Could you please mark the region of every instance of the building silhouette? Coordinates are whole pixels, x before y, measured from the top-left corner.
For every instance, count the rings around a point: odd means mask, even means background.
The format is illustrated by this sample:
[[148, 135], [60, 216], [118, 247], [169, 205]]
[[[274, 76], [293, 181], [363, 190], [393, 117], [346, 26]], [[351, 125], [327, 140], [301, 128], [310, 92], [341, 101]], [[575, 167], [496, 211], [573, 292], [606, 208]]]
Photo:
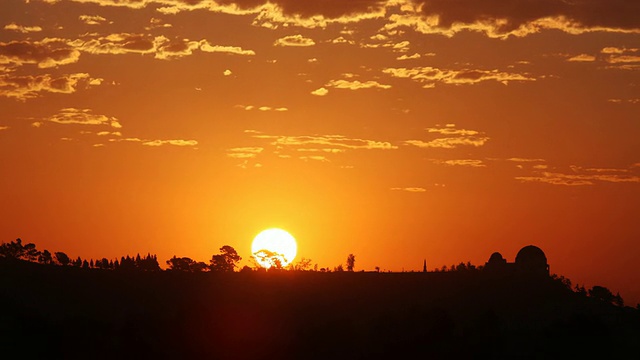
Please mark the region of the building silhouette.
[[486, 271], [496, 273], [514, 273], [522, 275], [535, 276], [549, 275], [549, 267], [545, 253], [540, 248], [533, 245], [529, 245], [524, 247], [518, 252], [514, 263], [510, 263], [498, 252], [494, 252], [490, 257], [484, 268]]

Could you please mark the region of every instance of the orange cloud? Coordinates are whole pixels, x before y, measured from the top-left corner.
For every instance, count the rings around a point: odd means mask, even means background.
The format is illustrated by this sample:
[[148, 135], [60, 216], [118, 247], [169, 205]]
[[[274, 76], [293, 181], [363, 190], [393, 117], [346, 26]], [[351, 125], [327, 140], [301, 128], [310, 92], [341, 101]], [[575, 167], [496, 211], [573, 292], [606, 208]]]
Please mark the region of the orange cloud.
[[331, 80], [324, 86], [340, 89], [347, 89], [354, 90], [374, 88], [387, 89], [391, 88], [391, 85], [381, 84], [376, 81], [371, 81], [361, 82], [357, 80], [352, 81], [344, 80]]
[[107, 19], [101, 16], [97, 15], [79, 15], [79, 20], [87, 25], [100, 25], [108, 21], [107, 20]]
[[42, 31], [42, 28], [39, 26], [27, 26], [19, 25], [15, 23], [11, 23], [4, 26], [4, 30], [13, 31], [25, 34], [25, 33], [38, 32]]
[[433, 160], [431, 161], [437, 164], [451, 166], [456, 166], [479, 167], [486, 167], [482, 160], [465, 159], [462, 159], [458, 160]]
[[45, 40], [32, 42], [28, 41], [14, 41], [7, 43], [0, 43], [0, 64], [6, 65], [11, 67], [20, 66], [27, 64], [34, 64], [41, 68], [48, 68], [75, 63], [79, 60], [80, 54], [78, 50], [72, 48], [62, 40], [58, 39], [43, 39]]
[[75, 73], [54, 77], [48, 74], [35, 76], [24, 76], [0, 75], [0, 97], [6, 97], [13, 98], [24, 101], [33, 98], [37, 97], [43, 92], [70, 94], [75, 92], [80, 83], [89, 86], [91, 79], [87, 73]]
[[516, 6], [505, 6], [504, 0], [488, 0], [484, 1], [468, 0], [411, 0], [407, 2], [413, 6], [404, 6], [402, 13], [390, 16], [391, 23], [387, 26], [389, 30], [402, 26], [410, 27], [420, 32], [442, 34], [450, 37], [463, 30], [482, 32], [491, 37], [504, 39], [510, 36], [524, 36], [547, 29], [555, 29], [574, 34], [596, 31], [630, 33], [640, 33], [640, 19], [637, 15], [640, 11], [640, 6], [637, 2], [621, 0], [594, 0], [519, 2], [512, 4]]
[[322, 87], [311, 92], [312, 95], [320, 96], [324, 96], [328, 94], [329, 92], [326, 88]]
[[593, 62], [596, 60], [595, 56], [590, 55], [586, 54], [582, 54], [578, 55], [568, 58], [567, 61], [572, 62]]
[[408, 192], [417, 193], [425, 192], [428, 191], [424, 188], [420, 187], [404, 187], [406, 188], [394, 187], [396, 188], [392, 188], [389, 190], [396, 191], [404, 191]]
[[594, 185], [598, 182], [623, 183], [640, 183], [640, 176], [631, 173], [629, 169], [616, 169], [594, 168], [584, 168], [576, 166], [569, 166], [573, 173], [568, 174], [557, 172], [549, 172], [545, 171], [537, 172], [532, 176], [528, 176], [516, 177], [515, 179], [524, 182], [541, 182], [556, 185], [575, 186]]
[[188, 146], [192, 147], [198, 145], [198, 142], [195, 140], [190, 140], [175, 139], [171, 140], [144, 140], [142, 141], [142, 145], [156, 147], [166, 145], [180, 146], [183, 147]]
[[407, 78], [420, 83], [424, 83], [426, 87], [431, 87], [438, 82], [446, 84], [463, 85], [467, 85], [479, 83], [485, 81], [496, 81], [505, 84], [514, 81], [535, 81], [536, 79], [526, 74], [510, 73], [493, 70], [466, 69], [458, 70], [445, 70], [433, 67], [414, 67], [412, 68], [384, 68], [382, 72], [397, 78]]
[[417, 140], [410, 140], [404, 141], [404, 144], [415, 146], [421, 148], [444, 148], [449, 149], [464, 146], [472, 146], [476, 147], [483, 146], [489, 139], [489, 137], [476, 135], [482, 135], [479, 131], [463, 129], [456, 129], [454, 124], [448, 124], [443, 127], [427, 128], [424, 130], [428, 133], [445, 135], [454, 137], [437, 138], [429, 141]]
[[315, 45], [315, 42], [311, 39], [298, 34], [299, 35], [291, 35], [283, 37], [278, 39], [274, 42], [274, 46], [302, 47], [306, 47]]
[[44, 119], [44, 121], [67, 125], [71, 124], [86, 125], [99, 125], [108, 126], [114, 128], [123, 128], [117, 118], [103, 115], [93, 114], [91, 109], [63, 108], [56, 114]]
[[261, 147], [242, 147], [240, 148], [234, 148], [227, 150], [227, 156], [232, 158], [243, 159], [254, 158], [265, 149]]

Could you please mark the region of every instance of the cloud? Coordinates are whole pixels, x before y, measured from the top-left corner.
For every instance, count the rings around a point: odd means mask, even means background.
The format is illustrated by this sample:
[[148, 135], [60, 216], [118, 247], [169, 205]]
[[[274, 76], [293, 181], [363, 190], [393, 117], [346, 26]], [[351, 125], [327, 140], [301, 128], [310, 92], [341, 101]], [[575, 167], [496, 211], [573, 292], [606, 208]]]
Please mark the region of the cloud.
[[598, 31], [603, 32], [640, 33], [640, 19], [637, 15], [640, 11], [640, 4], [634, 1], [618, 0], [531, 1], [520, 1], [488, 0], [484, 1], [468, 0], [410, 0], [402, 13], [391, 15], [387, 29], [394, 29], [398, 27], [410, 27], [422, 33], [452, 36], [461, 31], [472, 31], [481, 32], [490, 37], [503, 39], [512, 36], [522, 37], [548, 29], [556, 29], [572, 34]]
[[479, 134], [479, 132], [474, 130], [458, 129], [455, 128], [455, 124], [448, 124], [444, 127], [426, 128], [425, 130], [429, 133], [436, 133], [446, 135], [454, 135], [471, 136]]
[[205, 52], [214, 53], [223, 53], [239, 55], [252, 56], [256, 53], [252, 50], [247, 50], [240, 47], [233, 46], [229, 46], [211, 45], [207, 40], [202, 40], [200, 43], [200, 50]]
[[543, 171], [535, 171], [533, 176], [525, 176], [517, 177], [514, 179], [524, 182], [538, 182], [556, 185], [573, 186], [595, 185], [597, 183], [607, 182], [610, 183], [640, 183], [640, 177], [630, 171], [635, 167], [633, 165], [628, 169], [598, 168], [584, 168], [576, 166], [570, 166], [571, 173], [567, 173]]
[[348, 40], [346, 39], [342, 36], [339, 37], [332, 40], [331, 41], [332, 44], [351, 44], [351, 45], [355, 44], [355, 41], [353, 40]]
[[101, 16], [97, 15], [79, 15], [79, 20], [87, 25], [100, 25], [108, 21], [107, 20], [107, 19]]
[[594, 62], [596, 59], [596, 57], [591, 55], [585, 54], [582, 54], [578, 55], [568, 58], [567, 61], [572, 62]]
[[476, 147], [483, 146], [489, 139], [489, 137], [483, 136], [483, 134], [475, 130], [459, 129], [455, 128], [455, 124], [447, 124], [443, 127], [426, 128], [425, 131], [430, 134], [439, 134], [449, 136], [442, 138], [438, 138], [426, 141], [420, 140], [408, 140], [403, 143], [421, 148], [445, 148], [449, 149], [461, 146], [472, 146]]
[[0, 126], [0, 131], [9, 129], [9, 126]]
[[496, 81], [505, 84], [514, 81], [535, 81], [536, 79], [526, 74], [511, 73], [503, 72], [496, 70], [465, 69], [459, 70], [449, 70], [430, 67], [414, 67], [412, 68], [384, 68], [382, 72], [397, 78], [407, 78], [420, 83], [425, 83], [427, 87], [431, 86], [438, 82], [446, 84], [461, 85], [469, 85], [487, 81]]
[[640, 98], [631, 98], [629, 99], [608, 99], [607, 101], [611, 103], [620, 104], [624, 103], [633, 104], [640, 104]]
[[195, 140], [188, 140], [175, 139], [171, 140], [142, 140], [142, 145], [147, 146], [156, 147], [166, 145], [170, 145], [183, 147], [190, 146], [190, 147], [198, 145], [198, 142]]
[[[134, 9], [142, 9], [148, 7], [154, 7], [158, 11], [164, 14], [175, 14], [183, 11], [204, 10], [220, 13], [239, 15], [257, 15], [253, 22], [261, 26], [272, 28], [276, 28], [280, 25], [293, 25], [309, 27], [326, 27], [328, 23], [336, 22], [343, 23], [384, 16], [386, 0], [361, 0], [355, 1], [333, 0], [308, 0], [304, 1], [294, 0], [222, 0], [216, 1], [208, 0], [72, 0], [76, 2], [97, 4], [102, 6], [123, 7]], [[47, 2], [55, 2], [58, 0], [40, 0]]]
[[232, 71], [228, 69], [226, 69], [223, 73], [224, 76], [228, 76], [232, 75]]
[[232, 158], [243, 159], [254, 158], [265, 149], [261, 147], [241, 147], [239, 148], [233, 148], [227, 150], [227, 156]]
[[170, 28], [174, 25], [167, 23], [165, 23], [164, 20], [157, 18], [151, 18], [148, 26], [145, 27], [145, 30], [151, 30], [159, 28]]
[[[340, 135], [323, 135], [301, 136], [281, 136], [253, 135], [257, 138], [264, 138], [273, 139], [272, 145], [288, 147], [293, 147], [317, 149], [351, 149], [384, 150], [397, 149], [397, 147], [388, 142], [370, 140], [354, 138], [350, 138]], [[332, 150], [327, 151], [332, 153]]]
[[427, 191], [425, 188], [419, 187], [404, 187], [406, 188], [394, 187], [396, 188], [392, 188], [389, 190], [396, 191], [402, 191], [416, 193], [426, 192]]
[[611, 55], [606, 61], [612, 64], [627, 63], [640, 63], [640, 55]]
[[56, 114], [42, 120], [49, 122], [66, 125], [74, 124], [83, 125], [99, 125], [106, 126], [118, 129], [122, 127], [117, 118], [104, 115], [93, 114], [91, 109], [63, 108]]
[[524, 158], [512, 157], [514, 158], [510, 158], [506, 159], [507, 161], [516, 162], [546, 162], [546, 160], [542, 159], [528, 158]]
[[603, 54], [622, 54], [630, 52], [630, 53], [637, 52], [640, 50], [636, 48], [632, 48], [628, 49], [626, 48], [610, 47], [606, 47], [601, 50], [602, 55]]
[[234, 107], [241, 109], [243, 109], [249, 111], [254, 110], [265, 111], [269, 111], [284, 112], [289, 110], [288, 108], [284, 107], [276, 107], [276, 108], [268, 106], [259, 106], [259, 107], [252, 105], [237, 105]]
[[40, 68], [48, 68], [70, 64], [77, 62], [80, 56], [80, 52], [61, 40], [57, 39], [43, 39], [45, 40], [32, 42], [28, 41], [14, 41], [7, 43], [0, 43], [0, 64], [7, 65], [11, 67], [20, 66], [27, 64], [32, 64], [36, 65]]
[[329, 92], [326, 88], [322, 87], [311, 92], [312, 95], [320, 96], [324, 96], [328, 94]]
[[490, 139], [487, 137], [461, 137], [457, 138], [441, 138], [430, 141], [413, 140], [409, 140], [405, 141], [405, 144], [412, 145], [421, 148], [455, 148], [461, 146], [472, 146], [477, 147], [482, 146]]
[[306, 47], [315, 45], [315, 43], [312, 39], [304, 37], [298, 34], [299, 35], [291, 35], [283, 37], [278, 39], [274, 42], [274, 46], [300, 47]]
[[417, 59], [421, 58], [421, 55], [417, 53], [413, 53], [415, 54], [409, 56], [407, 55], [406, 54], [396, 58], [398, 60], [410, 60]]
[[331, 87], [339, 89], [347, 89], [354, 90], [374, 88], [387, 89], [391, 88], [391, 85], [381, 84], [376, 81], [371, 81], [361, 82], [357, 80], [352, 81], [344, 80], [330, 80], [325, 86]]
[[15, 23], [11, 23], [4, 26], [4, 30], [13, 31], [25, 34], [25, 33], [38, 32], [42, 31], [42, 28], [39, 26], [27, 26], [19, 25]]
[[451, 166], [456, 166], [479, 167], [486, 167], [482, 160], [465, 159], [462, 159], [458, 160], [432, 160], [432, 162], [437, 164]]
[[0, 75], [0, 97], [14, 98], [23, 101], [29, 99], [38, 97], [43, 92], [67, 94], [74, 93], [81, 84], [88, 86], [92, 80], [88, 74], [84, 73], [76, 73], [54, 77], [48, 74], [35, 76], [24, 76]]

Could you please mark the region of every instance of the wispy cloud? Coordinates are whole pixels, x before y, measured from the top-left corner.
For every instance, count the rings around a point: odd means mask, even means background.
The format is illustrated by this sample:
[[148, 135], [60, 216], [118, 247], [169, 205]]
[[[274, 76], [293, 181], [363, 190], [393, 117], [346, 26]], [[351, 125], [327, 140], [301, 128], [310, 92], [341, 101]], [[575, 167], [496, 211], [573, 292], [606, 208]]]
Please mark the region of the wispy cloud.
[[285, 112], [289, 110], [287, 107], [278, 107], [264, 106], [244, 105], [237, 105], [234, 107], [248, 111], [250, 111], [254, 110], [266, 112], [266, 111]]
[[44, 119], [42, 120], [49, 122], [66, 125], [74, 124], [81, 125], [99, 125], [106, 126], [118, 129], [122, 127], [118, 119], [114, 117], [110, 117], [105, 115], [95, 114], [89, 109], [63, 108], [58, 113]]
[[397, 78], [406, 78], [423, 84], [427, 87], [431, 87], [436, 83], [459, 85], [471, 85], [486, 81], [496, 81], [505, 84], [516, 81], [535, 81], [536, 79], [528, 74], [512, 73], [504, 72], [497, 70], [468, 69], [454, 70], [441, 69], [433, 67], [414, 67], [412, 68], [384, 68], [382, 72]]
[[103, 24], [107, 22], [107, 19], [101, 16], [97, 15], [79, 15], [79, 20], [87, 25], [99, 25]]
[[26, 76], [0, 75], [0, 97], [5, 97], [12, 98], [23, 101], [37, 97], [45, 92], [52, 93], [69, 94], [74, 93], [81, 84], [87, 87], [91, 85], [92, 80], [88, 74], [84, 73], [77, 73], [73, 74], [68, 74], [55, 77], [49, 74], [34, 76]]
[[233, 148], [227, 150], [227, 156], [232, 158], [243, 159], [254, 158], [265, 149], [261, 147], [241, 147], [239, 148]]
[[578, 54], [580, 55], [573, 56], [567, 59], [567, 61], [572, 62], [594, 62], [596, 59], [596, 57], [592, 55], [584, 54]]
[[274, 46], [297, 47], [306, 47], [315, 45], [315, 42], [311, 39], [298, 34], [299, 35], [291, 35], [283, 37], [278, 39], [274, 42]]
[[40, 68], [48, 68], [75, 63], [79, 60], [80, 52], [67, 44], [64, 40], [58, 39], [45, 39], [41, 41], [14, 41], [6, 43], [0, 42], [0, 63], [12, 67], [22, 66], [26, 64], [32, 64], [36, 65]]
[[19, 25], [15, 23], [11, 23], [4, 26], [4, 30], [12, 31], [21, 33], [26, 34], [26, 33], [39, 32], [43, 29], [39, 26], [29, 26]]
[[328, 94], [329, 92], [330, 91], [323, 87], [321, 87], [311, 92], [312, 95], [320, 96], [324, 96]]
[[470, 159], [447, 160], [443, 160], [433, 159], [432, 162], [436, 164], [451, 166], [455, 166], [478, 167], [486, 167], [486, 166], [482, 160]]
[[390, 190], [395, 191], [402, 191], [414, 193], [420, 193], [428, 191], [424, 188], [420, 187], [407, 187], [403, 188], [399, 187], [395, 187], [390, 189]]
[[523, 182], [538, 182], [556, 185], [573, 186], [595, 185], [602, 182], [615, 183], [640, 183], [640, 175], [631, 172], [630, 169], [595, 168], [584, 168], [576, 166], [570, 166], [571, 173], [543, 171], [537, 171], [531, 176], [522, 176], [514, 178]]
[[408, 140], [404, 141], [404, 144], [414, 146], [421, 148], [443, 148], [450, 149], [462, 146], [472, 146], [476, 147], [483, 146], [489, 139], [489, 137], [485, 136], [480, 132], [475, 130], [461, 129], [456, 128], [454, 124], [448, 124], [443, 127], [436, 127], [426, 128], [425, 131], [429, 134], [437, 134], [448, 136], [429, 140]]
[[327, 87], [331, 87], [339, 89], [348, 89], [352, 90], [367, 89], [375, 88], [380, 89], [390, 89], [392, 85], [382, 84], [376, 81], [369, 81], [361, 82], [357, 80], [352, 81], [340, 79], [341, 80], [332, 80], [328, 82], [325, 86]]

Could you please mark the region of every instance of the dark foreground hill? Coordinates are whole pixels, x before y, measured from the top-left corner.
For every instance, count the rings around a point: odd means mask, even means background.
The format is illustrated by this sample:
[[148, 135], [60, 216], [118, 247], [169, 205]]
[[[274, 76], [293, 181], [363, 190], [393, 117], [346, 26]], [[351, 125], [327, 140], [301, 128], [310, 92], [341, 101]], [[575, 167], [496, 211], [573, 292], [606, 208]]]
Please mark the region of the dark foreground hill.
[[423, 358], [427, 359], [488, 358], [510, 359], [601, 358], [635, 358], [640, 352], [640, 314], [636, 309], [619, 307], [579, 295], [549, 277], [527, 279], [514, 276], [497, 277], [478, 271], [451, 273], [321, 273], [317, 272], [243, 273], [120, 272], [21, 263], [0, 263], [0, 350], [11, 358], [130, 358], [277, 359], [330, 359]]

